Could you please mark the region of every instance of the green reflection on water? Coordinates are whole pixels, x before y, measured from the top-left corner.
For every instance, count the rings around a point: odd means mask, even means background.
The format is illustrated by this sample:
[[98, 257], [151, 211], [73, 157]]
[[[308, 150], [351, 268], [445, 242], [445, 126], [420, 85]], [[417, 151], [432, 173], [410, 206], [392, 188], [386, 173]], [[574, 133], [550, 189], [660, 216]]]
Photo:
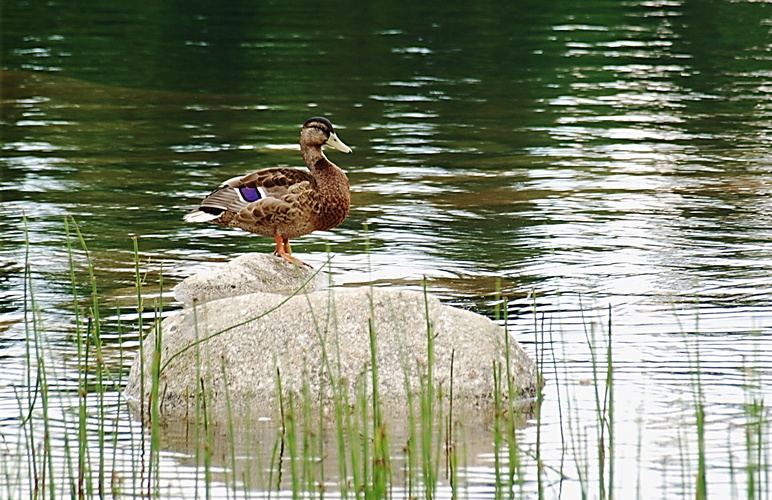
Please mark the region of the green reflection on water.
[[[432, 289], [452, 299], [484, 303], [499, 278], [516, 311], [531, 310], [531, 290], [551, 311], [580, 309], [572, 294], [592, 294], [600, 304], [609, 296], [624, 327], [636, 324], [625, 340], [637, 354], [652, 351], [657, 367], [631, 360], [628, 373], [660, 375], [660, 393], [677, 392], [684, 380], [670, 372], [684, 360], [661, 349], [662, 333], [679, 333], [681, 325], [653, 324], [684, 302], [714, 306], [701, 326], [710, 332], [751, 331], [772, 295], [768, 282], [769, 242], [770, 105], [769, 34], [772, 5], [760, 2], [697, 1], [414, 2], [342, 2], [320, 5], [301, 2], [75, 2], [4, 1], [0, 49], [2, 103], [0, 177], [0, 314], [0, 331], [23, 338], [17, 326], [24, 250], [21, 214], [29, 217], [35, 275], [46, 311], [69, 300], [62, 218], [74, 214], [90, 247], [104, 294], [130, 297], [134, 274], [130, 235], [140, 235], [142, 258], [154, 280], [162, 269], [170, 286], [200, 264], [249, 251], [271, 251], [270, 240], [235, 232], [183, 224], [181, 219], [218, 181], [259, 168], [302, 164], [296, 147], [299, 125], [312, 115], [328, 115], [354, 155], [329, 155], [350, 174], [354, 205], [348, 222], [330, 233], [308, 236], [295, 243], [295, 251], [324, 262], [328, 242], [337, 256], [340, 281], [416, 286], [428, 273]], [[716, 370], [715, 398], [723, 400], [727, 368], [721, 363]], [[725, 359], [725, 347], [718, 336], [707, 358]], [[641, 393], [641, 381], [624, 381], [619, 394]], [[583, 323], [576, 315], [568, 317], [569, 327]], [[372, 254], [363, 257], [366, 239]]]

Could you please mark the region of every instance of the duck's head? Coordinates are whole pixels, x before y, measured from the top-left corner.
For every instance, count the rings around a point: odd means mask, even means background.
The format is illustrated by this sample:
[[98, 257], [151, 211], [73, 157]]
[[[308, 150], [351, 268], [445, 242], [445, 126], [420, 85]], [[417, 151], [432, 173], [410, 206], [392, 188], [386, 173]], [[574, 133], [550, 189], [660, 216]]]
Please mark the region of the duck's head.
[[321, 117], [313, 117], [306, 121], [301, 130], [301, 145], [315, 146], [320, 147], [323, 145], [329, 145], [342, 152], [351, 154], [352, 150], [337, 137], [332, 124], [328, 119]]

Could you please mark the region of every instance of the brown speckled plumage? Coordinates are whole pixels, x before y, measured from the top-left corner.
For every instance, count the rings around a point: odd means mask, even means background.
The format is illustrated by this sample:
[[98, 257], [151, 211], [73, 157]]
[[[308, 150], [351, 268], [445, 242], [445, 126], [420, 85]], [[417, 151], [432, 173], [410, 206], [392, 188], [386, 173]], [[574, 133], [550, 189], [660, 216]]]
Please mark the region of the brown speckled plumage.
[[289, 240], [319, 230], [328, 230], [341, 224], [347, 217], [350, 205], [350, 193], [348, 179], [343, 171], [327, 159], [322, 150], [322, 145], [326, 144], [347, 153], [352, 151], [337, 138], [332, 125], [327, 119], [318, 117], [308, 120], [303, 126], [300, 139], [301, 151], [308, 171], [291, 168], [268, 168], [226, 181], [202, 201], [198, 209], [186, 215], [184, 220], [192, 222], [208, 222], [224, 226], [241, 228], [247, 231], [276, 239], [276, 254], [292, 262], [302, 263], [290, 256]]

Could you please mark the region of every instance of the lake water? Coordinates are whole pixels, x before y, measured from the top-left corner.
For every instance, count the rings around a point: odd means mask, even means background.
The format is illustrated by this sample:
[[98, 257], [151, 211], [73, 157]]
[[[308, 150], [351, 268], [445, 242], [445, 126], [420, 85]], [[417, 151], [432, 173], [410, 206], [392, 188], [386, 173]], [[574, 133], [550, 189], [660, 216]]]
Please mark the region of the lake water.
[[[298, 128], [309, 116], [327, 115], [354, 155], [329, 154], [349, 175], [353, 193], [352, 212], [342, 227], [295, 240], [293, 250], [305, 261], [319, 266], [332, 251], [336, 283], [420, 288], [422, 280], [446, 302], [492, 315], [496, 287], [509, 299], [508, 328], [532, 356], [543, 358], [546, 381], [540, 425], [519, 431], [524, 448], [541, 447], [545, 498], [578, 498], [583, 485], [597, 499], [595, 387], [587, 332], [594, 331], [599, 345], [611, 322], [615, 385], [615, 497], [620, 498], [686, 498], [695, 496], [697, 464], [695, 400], [704, 403], [708, 492], [716, 498], [744, 497], [761, 483], [768, 497], [768, 442], [755, 443], [748, 421], [749, 403], [765, 401], [770, 392], [772, 267], [772, 6], [768, 1], [603, 0], [540, 2], [341, 2], [334, 4], [235, 1], [154, 3], [14, 0], [3, 4], [0, 54], [2, 93], [0, 186], [0, 481], [7, 496], [24, 496], [16, 470], [26, 462], [19, 401], [38, 391], [25, 362], [25, 238], [29, 238], [31, 280], [47, 341], [42, 352], [58, 425], [50, 431], [59, 445], [77, 442], [77, 365], [64, 217], [72, 215], [89, 247], [104, 306], [114, 310], [106, 325], [134, 322], [134, 315], [114, 312], [135, 294], [133, 236], [138, 237], [142, 268], [150, 287], [163, 275], [165, 290], [205, 266], [251, 251], [271, 252], [271, 240], [233, 230], [187, 224], [180, 219], [219, 181], [263, 167], [302, 165], [297, 149]], [[119, 421], [108, 443], [117, 468], [137, 454], [139, 426], [118, 410], [118, 382], [94, 405]], [[172, 443], [162, 457], [164, 496], [186, 497], [202, 469]], [[492, 448], [469, 457], [470, 496], [493, 496]], [[118, 340], [107, 340], [107, 361], [118, 373], [126, 373], [139, 340], [130, 325]], [[537, 498], [536, 467], [530, 466], [519, 496]], [[762, 407], [763, 437], [768, 437], [768, 411]], [[695, 396], [695, 372], [699, 366], [702, 395]], [[216, 486], [215, 495], [234, 496], [225, 486]], [[125, 488], [133, 476], [123, 470]]]

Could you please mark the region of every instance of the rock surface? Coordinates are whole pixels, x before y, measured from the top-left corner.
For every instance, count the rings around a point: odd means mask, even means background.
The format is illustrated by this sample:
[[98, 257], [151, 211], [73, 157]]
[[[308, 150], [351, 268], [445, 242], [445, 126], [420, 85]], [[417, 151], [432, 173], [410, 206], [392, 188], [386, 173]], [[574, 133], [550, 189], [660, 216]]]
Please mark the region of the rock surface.
[[289, 295], [304, 285], [307, 292], [322, 289], [327, 286], [328, 274], [322, 270], [321, 272], [306, 266], [296, 266], [278, 257], [269, 254], [249, 253], [240, 256], [229, 262], [201, 272], [187, 278], [173, 289], [176, 299], [189, 307], [195, 299], [200, 304], [211, 300], [244, 295], [249, 293], [262, 292]]
[[[219, 419], [276, 415], [279, 404], [278, 378], [285, 398], [290, 394], [327, 409], [336, 396], [345, 393], [352, 404], [365, 386], [367, 395], [372, 395], [371, 327], [374, 334], [379, 397], [386, 411], [397, 414], [407, 407], [407, 387], [415, 395], [427, 384], [428, 330], [433, 342], [433, 388], [446, 400], [452, 384], [454, 408], [492, 408], [494, 397], [493, 363], [499, 363], [503, 374], [507, 374], [505, 330], [485, 316], [441, 304], [436, 298], [412, 291], [373, 287], [335, 288], [288, 297], [274, 293], [257, 293], [213, 299], [218, 293], [231, 293], [233, 288], [220, 284], [210, 287], [212, 276], [196, 276], [196, 289], [187, 284], [182, 287], [190, 302], [196, 296], [195, 306], [173, 313], [162, 321], [159, 397], [161, 414], [165, 421], [191, 418], [205, 401], [207, 414]], [[157, 340], [155, 332], [148, 336], [132, 367], [125, 393], [134, 409], [147, 411], [151, 384], [151, 365]], [[509, 339], [510, 378], [518, 398], [536, 394], [536, 367], [516, 341]], [[239, 281], [239, 267], [245, 255], [231, 262], [229, 273]], [[286, 266], [278, 272], [297, 273], [295, 266]], [[276, 283], [274, 271], [269, 269], [267, 278]], [[506, 399], [506, 380], [504, 376], [502, 395]]]
[[[416, 292], [363, 287], [318, 292], [288, 299], [280, 295], [260, 293], [211, 301], [195, 309], [189, 308], [165, 318], [162, 327], [161, 366], [172, 360], [160, 375], [161, 410], [165, 418], [178, 418], [195, 414], [196, 397], [202, 384], [206, 387], [208, 411], [225, 415], [227, 386], [232, 415], [271, 415], [277, 403], [277, 372], [285, 394], [301, 394], [306, 382], [316, 403], [327, 404], [334, 395], [333, 384], [343, 383], [351, 397], [358, 394], [358, 384], [371, 383], [370, 317], [375, 331], [380, 397], [385, 406], [406, 406], [406, 383], [417, 392], [427, 369], [427, 306], [434, 344], [433, 376], [436, 384], [447, 392], [450, 388], [452, 356], [454, 397], [473, 407], [489, 406], [493, 401], [493, 362], [504, 363], [504, 330], [487, 318], [468, 311], [441, 305], [436, 298], [427, 298]], [[535, 366], [516, 342], [510, 339], [510, 367], [515, 389], [522, 395], [533, 395], [536, 383]], [[144, 342], [144, 391], [140, 386], [141, 363], [137, 360], [132, 368], [126, 392], [128, 398], [135, 403], [149, 395], [151, 358], [157, 338], [151, 334]], [[188, 349], [195, 341], [206, 337], [210, 339]]]

